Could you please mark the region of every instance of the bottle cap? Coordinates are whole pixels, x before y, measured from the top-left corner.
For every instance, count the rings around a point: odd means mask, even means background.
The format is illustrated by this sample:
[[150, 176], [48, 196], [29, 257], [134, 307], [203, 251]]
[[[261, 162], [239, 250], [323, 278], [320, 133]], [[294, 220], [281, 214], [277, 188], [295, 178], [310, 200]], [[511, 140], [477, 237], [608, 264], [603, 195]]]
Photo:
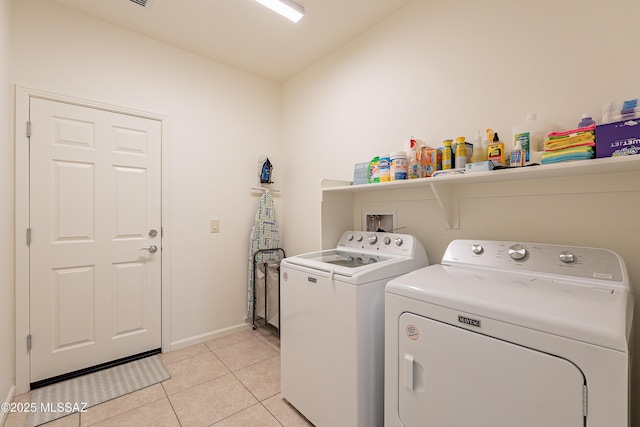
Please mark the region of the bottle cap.
[[592, 117], [591, 115], [587, 113], [583, 113], [581, 117], [581, 119], [591, 119]]

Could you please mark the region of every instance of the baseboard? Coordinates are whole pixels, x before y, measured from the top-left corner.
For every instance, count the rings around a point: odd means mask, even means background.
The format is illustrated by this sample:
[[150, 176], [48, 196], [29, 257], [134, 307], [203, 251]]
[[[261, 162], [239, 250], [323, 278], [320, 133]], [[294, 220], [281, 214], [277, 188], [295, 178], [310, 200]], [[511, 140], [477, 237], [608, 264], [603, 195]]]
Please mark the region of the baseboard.
[[[12, 403], [15, 396], [15, 385], [12, 385], [6, 398], [4, 402], [6, 404], [10, 404]], [[4, 425], [7, 416], [9, 412], [7, 411], [0, 411], [0, 426]]]
[[170, 351], [174, 351], [183, 348], [202, 343], [213, 339], [218, 338], [238, 332], [251, 329], [251, 324], [245, 324], [238, 325], [208, 333], [172, 342], [170, 345]]

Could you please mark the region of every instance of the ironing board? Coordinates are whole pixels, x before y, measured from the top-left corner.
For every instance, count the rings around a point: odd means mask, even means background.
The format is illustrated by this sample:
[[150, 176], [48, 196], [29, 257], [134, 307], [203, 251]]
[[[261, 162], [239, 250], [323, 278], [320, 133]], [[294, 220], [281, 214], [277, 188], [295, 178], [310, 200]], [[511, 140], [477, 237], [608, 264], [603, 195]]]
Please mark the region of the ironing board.
[[[256, 299], [254, 295], [254, 268], [253, 270], [254, 257], [257, 251], [276, 248], [279, 248], [280, 242], [278, 228], [275, 216], [275, 210], [272, 195], [267, 190], [261, 197], [259, 204], [251, 230], [249, 244], [247, 297], [247, 319], [253, 318], [254, 312], [254, 303]], [[277, 252], [262, 252], [260, 262], [274, 262], [279, 261], [279, 254]]]

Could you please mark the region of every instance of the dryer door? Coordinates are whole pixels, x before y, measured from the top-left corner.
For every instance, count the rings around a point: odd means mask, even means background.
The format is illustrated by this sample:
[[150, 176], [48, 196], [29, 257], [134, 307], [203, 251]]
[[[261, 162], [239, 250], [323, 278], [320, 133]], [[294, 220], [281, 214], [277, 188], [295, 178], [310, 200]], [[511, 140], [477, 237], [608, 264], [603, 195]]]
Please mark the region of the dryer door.
[[399, 330], [399, 380], [398, 384], [399, 416], [405, 427], [431, 426], [562, 427], [584, 427], [583, 404], [584, 376], [576, 366], [565, 359], [410, 313], [403, 313], [400, 318]]

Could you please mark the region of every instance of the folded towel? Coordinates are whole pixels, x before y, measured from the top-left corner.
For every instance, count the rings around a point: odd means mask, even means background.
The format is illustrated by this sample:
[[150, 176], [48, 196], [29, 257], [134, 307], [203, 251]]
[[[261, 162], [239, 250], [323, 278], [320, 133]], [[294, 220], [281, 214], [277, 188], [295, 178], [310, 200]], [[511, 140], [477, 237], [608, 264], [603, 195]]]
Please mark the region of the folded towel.
[[590, 159], [594, 158], [594, 152], [592, 146], [582, 146], [562, 150], [558, 150], [549, 152], [543, 152], [541, 162], [543, 164], [560, 162], [576, 160], [583, 160]]
[[541, 160], [541, 164], [546, 164], [562, 162], [571, 161], [583, 160], [594, 159], [594, 153], [572, 153], [574, 154], [569, 154], [548, 158], [544, 158]]
[[595, 146], [595, 141], [592, 139], [587, 141], [577, 143], [569, 142], [558, 141], [553, 143], [547, 144], [545, 141], [545, 147], [543, 151], [548, 152], [566, 149], [576, 147], [591, 147]]
[[588, 126], [566, 131], [558, 132], [552, 132], [548, 134], [549, 139], [550, 138], [555, 137], [569, 136], [573, 134], [584, 132], [595, 132], [595, 129], [596, 125], [594, 124], [589, 126]]

